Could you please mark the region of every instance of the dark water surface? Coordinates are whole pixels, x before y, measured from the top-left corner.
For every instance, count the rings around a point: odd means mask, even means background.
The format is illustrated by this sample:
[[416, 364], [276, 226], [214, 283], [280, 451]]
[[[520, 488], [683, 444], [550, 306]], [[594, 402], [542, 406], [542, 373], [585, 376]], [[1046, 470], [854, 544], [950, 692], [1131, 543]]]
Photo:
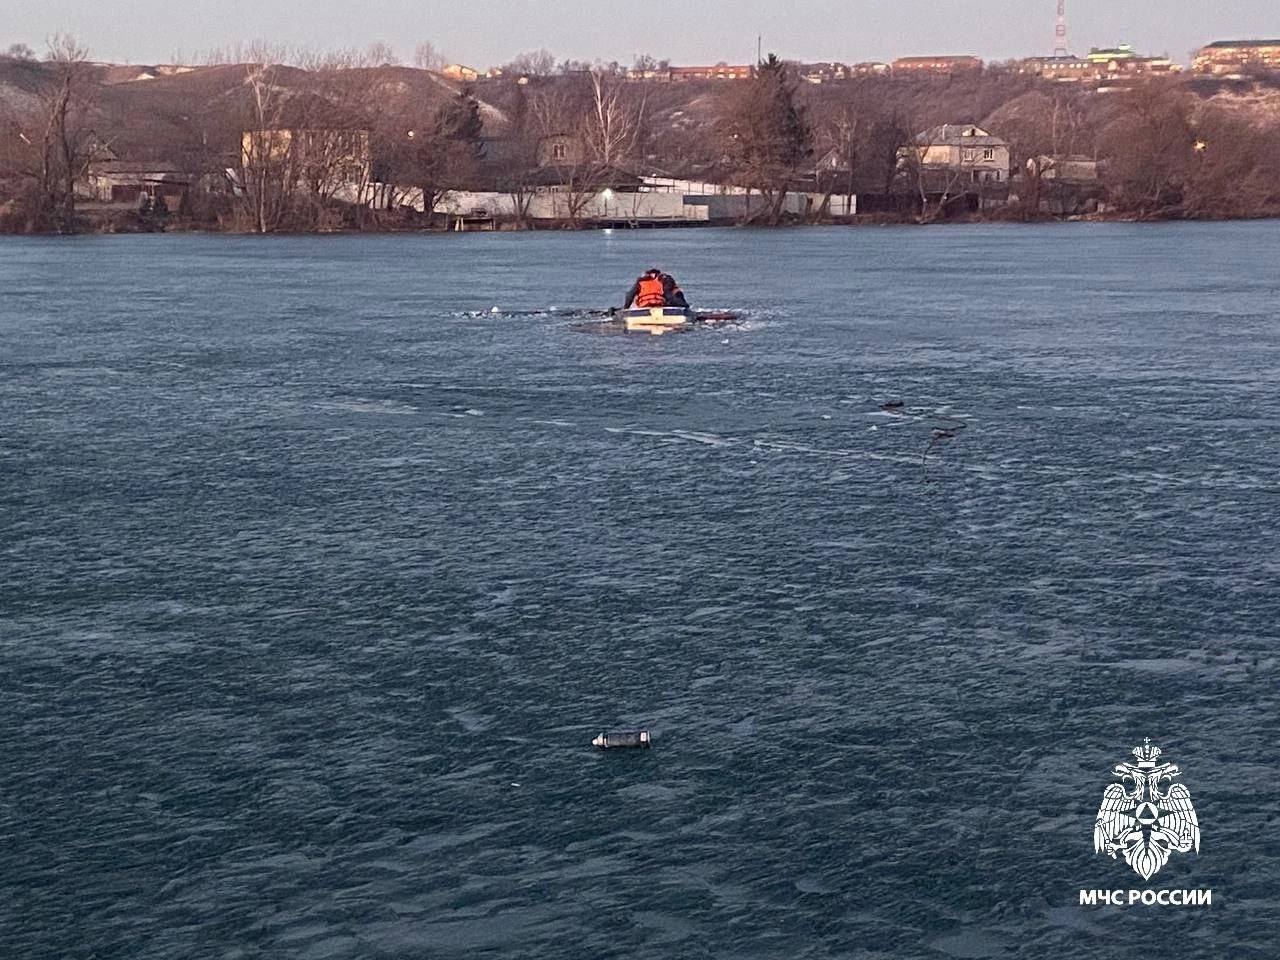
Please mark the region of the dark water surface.
[[[1260, 223], [357, 238], [145, 237], [0, 241], [0, 947], [3, 958], [667, 958], [1276, 957], [1280, 922], [1280, 586], [1280, 224]], [[1177, 854], [1150, 884], [1092, 848], [1093, 821], [1111, 768], [1148, 736], [1182, 769], [1204, 832], [1200, 854]], [[571, 331], [569, 307], [608, 306], [651, 261], [674, 271], [698, 306], [743, 309], [741, 326], [660, 338], [594, 337]], [[1079, 907], [1080, 888], [1213, 889], [1213, 907]], [[588, 744], [604, 727], [650, 725], [656, 744], [647, 754], [595, 754]], [[923, 456], [935, 429], [968, 425]]]

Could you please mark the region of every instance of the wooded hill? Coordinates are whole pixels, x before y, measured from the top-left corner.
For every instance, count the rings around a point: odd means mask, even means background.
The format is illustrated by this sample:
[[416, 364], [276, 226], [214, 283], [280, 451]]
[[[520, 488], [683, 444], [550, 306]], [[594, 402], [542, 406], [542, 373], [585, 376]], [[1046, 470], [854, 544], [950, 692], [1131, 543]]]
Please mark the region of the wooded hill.
[[[573, 166], [736, 182], [767, 191], [825, 169], [841, 173], [850, 192], [880, 194], [893, 191], [900, 148], [921, 131], [939, 124], [977, 123], [1010, 144], [1014, 172], [1021, 175], [1038, 156], [1072, 156], [1104, 160], [1106, 190], [1115, 210], [1143, 216], [1255, 216], [1280, 212], [1280, 87], [1263, 79], [1247, 84], [1171, 77], [1116, 90], [1051, 82], [1001, 69], [921, 81], [870, 77], [814, 85], [796, 82], [783, 63], [750, 81], [639, 82], [606, 70], [459, 84], [436, 72], [401, 66], [351, 66], [316, 69], [248, 64], [184, 67], [102, 65], [87, 62], [82, 51], [70, 49], [45, 61], [0, 58], [0, 202], [31, 196], [35, 179], [51, 207], [67, 206], [56, 185], [83, 176], [97, 149], [123, 160], [165, 161], [195, 173], [234, 170], [241, 164], [242, 132], [266, 126], [368, 130], [374, 178], [401, 181], [433, 194], [447, 189], [510, 186], [517, 169], [546, 165], [537, 145], [549, 137], [564, 137], [584, 145]], [[53, 218], [27, 218], [39, 228], [68, 228]], [[51, 140], [51, 123], [59, 110], [63, 127]]]

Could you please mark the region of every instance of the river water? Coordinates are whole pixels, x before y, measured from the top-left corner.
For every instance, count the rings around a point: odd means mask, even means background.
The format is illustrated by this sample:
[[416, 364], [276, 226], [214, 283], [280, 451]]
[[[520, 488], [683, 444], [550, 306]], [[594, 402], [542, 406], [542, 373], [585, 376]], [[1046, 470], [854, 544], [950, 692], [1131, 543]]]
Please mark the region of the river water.
[[[1280, 779], [1278, 775], [1280, 224], [1198, 225], [1069, 225], [324, 238], [154, 237], [0, 240], [0, 954], [8, 958], [778, 958], [1115, 957], [1144, 945], [1164, 957], [1274, 958], [1280, 927]], [[1148, 736], [1181, 769], [1203, 832], [1199, 853], [1177, 853], [1150, 882], [1093, 849], [1092, 826], [1113, 767]], [[571, 329], [581, 310], [616, 303], [636, 273], [655, 262], [676, 274], [696, 306], [740, 310], [739, 324], [666, 337], [594, 337]], [[1079, 906], [1080, 889], [1212, 889], [1212, 907]], [[598, 754], [589, 743], [604, 728], [652, 728], [652, 751]]]

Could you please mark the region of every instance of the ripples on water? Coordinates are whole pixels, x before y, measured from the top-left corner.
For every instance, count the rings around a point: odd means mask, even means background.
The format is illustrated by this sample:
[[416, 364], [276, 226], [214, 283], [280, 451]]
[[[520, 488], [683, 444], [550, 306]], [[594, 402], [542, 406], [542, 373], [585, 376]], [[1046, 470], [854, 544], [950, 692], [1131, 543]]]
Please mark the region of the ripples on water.
[[[1280, 229], [1239, 224], [309, 239], [162, 237], [0, 241], [0, 947], [10, 957], [1116, 957], [1124, 943], [1158, 943], [1164, 957], [1273, 957], [1277, 924], [1277, 513]], [[1177, 854], [1152, 885], [1214, 889], [1210, 910], [1078, 908], [1078, 889], [1142, 886], [1125, 865], [1092, 854], [1091, 825], [1111, 766], [1148, 735], [1184, 770], [1204, 831], [1200, 856]], [[658, 338], [594, 338], [572, 333], [565, 306], [607, 307], [651, 260], [674, 271], [699, 304], [746, 311], [735, 329]], [[603, 727], [650, 725], [657, 745], [646, 754], [597, 756], [587, 744]], [[945, 417], [967, 428], [921, 457]]]

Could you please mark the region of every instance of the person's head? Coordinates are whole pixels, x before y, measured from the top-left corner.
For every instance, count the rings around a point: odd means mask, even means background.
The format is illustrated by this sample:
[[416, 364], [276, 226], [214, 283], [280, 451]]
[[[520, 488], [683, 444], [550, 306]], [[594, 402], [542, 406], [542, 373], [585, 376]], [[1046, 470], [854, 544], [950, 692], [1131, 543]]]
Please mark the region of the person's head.
[[648, 270], [644, 275], [645, 277], [658, 278], [662, 276], [662, 272], [659, 268], [653, 267]]

